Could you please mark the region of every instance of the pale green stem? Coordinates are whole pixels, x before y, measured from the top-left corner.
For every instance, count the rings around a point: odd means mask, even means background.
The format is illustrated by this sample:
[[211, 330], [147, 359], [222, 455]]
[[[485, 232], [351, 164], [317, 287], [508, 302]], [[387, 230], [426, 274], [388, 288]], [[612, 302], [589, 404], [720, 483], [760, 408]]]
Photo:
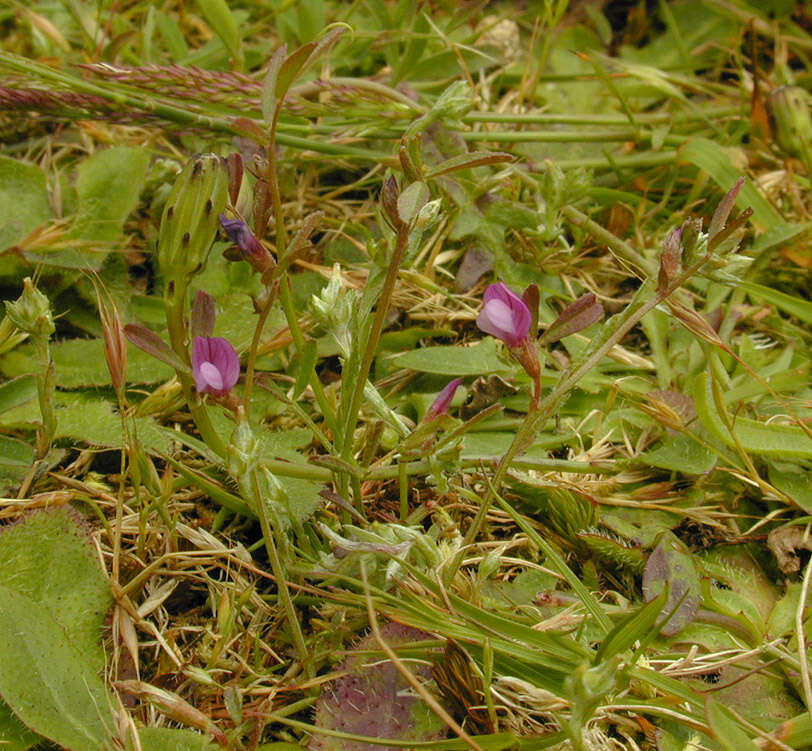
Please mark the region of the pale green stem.
[[364, 352], [357, 375], [354, 389], [345, 414], [345, 421], [341, 438], [342, 458], [348, 460], [352, 457], [354, 433], [365, 387], [376, 353], [377, 347], [385, 322], [387, 313], [397, 277], [408, 243], [409, 231], [405, 224], [398, 229], [395, 247], [379, 298], [370, 332], [364, 347]]
[[269, 520], [264, 500], [259, 491], [259, 487], [255, 473], [252, 469], [250, 491], [252, 504], [257, 513], [266, 549], [280, 599], [289, 625], [294, 647], [308, 677], [312, 677], [312, 666], [309, 661], [307, 648], [295, 608], [287, 584], [286, 573], [277, 548], [274, 533]]
[[[540, 402], [537, 409], [529, 412], [519, 428], [513, 441], [498, 465], [484, 499], [463, 539], [463, 547], [472, 544], [479, 535], [488, 511], [515, 457], [529, 446], [536, 434], [539, 426], [556, 412], [570, 392], [587, 373], [648, 313], [674, 292], [708, 260], [709, 253], [681, 274], [662, 292], [655, 289], [656, 280], [650, 279], [640, 288], [627, 308], [616, 316], [618, 322], [609, 328], [592, 352], [587, 353], [583, 360], [564, 374], [551, 393]], [[650, 294], [651, 298], [644, 302], [643, 297]]]
[[[304, 336], [299, 326], [298, 317], [293, 302], [289, 279], [285, 276], [280, 281], [279, 298], [294, 345], [298, 353], [303, 353], [305, 346]], [[338, 427], [338, 421], [335, 410], [328, 400], [321, 382], [316, 371], [312, 369], [309, 382], [323, 417], [335, 438], [339, 436]]]

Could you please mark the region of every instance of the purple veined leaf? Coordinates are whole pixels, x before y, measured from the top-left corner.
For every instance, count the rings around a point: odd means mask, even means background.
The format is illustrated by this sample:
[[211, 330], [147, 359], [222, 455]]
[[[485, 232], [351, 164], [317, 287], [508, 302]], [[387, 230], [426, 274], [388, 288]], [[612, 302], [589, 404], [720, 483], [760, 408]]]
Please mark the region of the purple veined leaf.
[[191, 375], [191, 369], [160, 336], [143, 325], [137, 324], [129, 324], [124, 327], [125, 335], [129, 342], [148, 354], [173, 368], [179, 373]]
[[700, 579], [691, 556], [683, 547], [681, 542], [672, 534], [668, 533], [663, 536], [646, 563], [643, 576], [643, 590], [646, 601], [652, 600], [666, 590], [669, 594], [664, 609], [666, 613], [674, 611], [672, 617], [661, 627], [661, 633], [666, 636], [676, 635], [692, 622], [701, 604], [701, 590]]
[[564, 310], [545, 332], [541, 339], [542, 343], [547, 344], [557, 341], [565, 337], [583, 330], [603, 318], [603, 307], [597, 300], [594, 293], [588, 293], [578, 298]]
[[242, 155], [238, 152], [234, 152], [225, 157], [225, 164], [228, 177], [228, 185], [229, 199], [232, 206], [237, 204], [244, 173], [244, 161]]
[[191, 320], [191, 329], [193, 337], [210, 337], [214, 331], [216, 311], [214, 298], [203, 290], [197, 292], [194, 299]]
[[733, 186], [720, 201], [712, 217], [708, 232], [708, 237], [710, 243], [716, 236], [724, 227], [741, 189], [745, 182], [745, 177], [739, 177]]
[[467, 292], [477, 283], [482, 276], [493, 269], [493, 254], [481, 245], [475, 243], [466, 251], [458, 270], [455, 280], [455, 289], [460, 292]]
[[[376, 653], [378, 646], [374, 636], [370, 634], [362, 639], [338, 667], [339, 676], [323, 690], [315, 709], [315, 727], [376, 738], [421, 742], [437, 741], [446, 736], [447, 727], [421, 699], [408, 690], [408, 685], [391, 661]], [[388, 746], [377, 746], [339, 737], [319, 734], [316, 730], [312, 735], [308, 745], [309, 751], [370, 751]], [[426, 632], [396, 623], [388, 623], [381, 626], [381, 636], [393, 649], [430, 638]], [[408, 666], [422, 683], [431, 680], [431, 668], [423, 662], [415, 661]]]
[[674, 229], [666, 236], [660, 256], [660, 261], [658, 281], [658, 289], [662, 291], [676, 278], [679, 272], [683, 250], [682, 241], [683, 226]]

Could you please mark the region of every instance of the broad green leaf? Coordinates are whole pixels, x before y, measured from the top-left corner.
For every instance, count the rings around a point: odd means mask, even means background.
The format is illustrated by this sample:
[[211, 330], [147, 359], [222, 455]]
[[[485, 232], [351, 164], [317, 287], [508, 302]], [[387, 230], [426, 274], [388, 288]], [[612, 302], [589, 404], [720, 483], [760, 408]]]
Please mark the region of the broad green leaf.
[[812, 484], [810, 476], [812, 470], [796, 465], [782, 463], [780, 464], [770, 464], [768, 471], [769, 480], [777, 489], [785, 493], [802, 509], [806, 512], [812, 514]]
[[17, 524], [4, 527], [0, 533], [0, 570], [3, 584], [48, 609], [54, 618], [70, 637], [72, 643], [95, 670], [102, 670], [104, 658], [100, 643], [104, 618], [112, 600], [108, 583], [100, 567], [93, 547], [86, 533], [77, 522], [77, 515], [68, 508], [62, 507], [56, 509], [35, 512]]
[[707, 720], [714, 734], [715, 739], [719, 742], [726, 751], [757, 751], [757, 747], [728, 709], [709, 695], [706, 699], [705, 707]]
[[216, 746], [209, 743], [206, 736], [194, 731], [176, 728], [145, 728], [139, 728], [138, 734], [141, 747], [143, 751], [205, 751]]
[[37, 394], [36, 378], [32, 375], [23, 375], [0, 385], [0, 414], [8, 410], [22, 405], [36, 398]]
[[29, 728], [71, 751], [97, 751], [112, 745], [112, 732], [115, 725], [112, 709], [113, 702], [95, 668], [75, 645], [72, 634], [67, 633], [55, 619], [50, 608], [4, 584], [0, 584], [0, 694], [15, 713]]
[[[94, 446], [108, 448], [120, 448], [125, 445], [121, 417], [114, 408], [112, 402], [75, 392], [58, 392], [54, 398], [57, 417], [56, 439], [68, 438]], [[128, 429], [143, 448], [149, 451], [167, 452], [171, 438], [163, 433], [152, 418], [145, 417], [127, 420]], [[4, 417], [4, 424], [11, 426], [34, 426], [41, 418], [38, 404], [34, 402], [7, 412]]]
[[781, 458], [795, 458], [812, 459], [812, 439], [801, 427], [763, 422], [739, 416], [730, 416], [735, 440], [718, 410], [714, 400], [710, 373], [702, 373], [694, 380], [693, 395], [697, 413], [703, 425], [718, 439], [730, 447], [737, 448], [737, 444], [748, 452]]
[[36, 744], [42, 741], [42, 737], [34, 733], [24, 725], [4, 702], [0, 699], [0, 748], [4, 751], [25, 751]]
[[136, 206], [149, 162], [149, 152], [145, 149], [125, 147], [111, 147], [97, 152], [83, 162], [79, 168], [77, 183], [79, 206], [75, 223], [70, 236], [89, 242], [114, 243], [120, 239], [124, 222]]
[[4, 435], [0, 435], [0, 465], [23, 468], [30, 467], [34, 459], [34, 451], [31, 445], [19, 440]]
[[[692, 163], [709, 174], [723, 191], [727, 192], [742, 175], [741, 171], [735, 167], [728, 151], [709, 139], [696, 138], [683, 145], [679, 152], [681, 158]], [[741, 209], [752, 208], [753, 212], [752, 220], [763, 232], [776, 226], [783, 223], [783, 218], [767, 199], [748, 181], [742, 187], [735, 204]]]
[[794, 632], [796, 615], [798, 611], [802, 589], [802, 582], [790, 582], [784, 594], [775, 604], [768, 618], [766, 632], [767, 638], [772, 639], [788, 635]]
[[[56, 382], [58, 386], [70, 389], [93, 386], [111, 386], [111, 380], [104, 353], [104, 344], [102, 339], [80, 339], [76, 338], [55, 342], [50, 349], [54, 361]], [[166, 365], [135, 346], [129, 346], [128, 351], [127, 381], [135, 384], [156, 383], [168, 380], [175, 372]], [[0, 362], [0, 368], [7, 376], [14, 376], [36, 372], [36, 362], [31, 346], [23, 346], [4, 356]], [[0, 387], [0, 411], [2, 411], [2, 395], [4, 387]]]
[[646, 564], [643, 576], [643, 592], [647, 600], [652, 600], [667, 592], [668, 596], [663, 609], [668, 613], [674, 612], [661, 629], [661, 633], [667, 636], [678, 634], [696, 616], [701, 600], [700, 579], [691, 556], [680, 541], [672, 533], [666, 533], [650, 556]]
[[657, 447], [642, 454], [638, 458], [643, 463], [660, 468], [687, 474], [704, 474], [710, 471], [715, 466], [717, 458], [714, 453], [686, 434], [680, 434], [671, 436], [666, 436]]
[[500, 358], [495, 340], [489, 336], [470, 347], [450, 346], [441, 346], [418, 349], [392, 356], [386, 361], [392, 366], [430, 373], [452, 376], [477, 376], [492, 373], [504, 373], [511, 368]]
[[26, 238], [29, 233], [49, 220], [52, 216], [45, 176], [41, 169], [37, 166], [4, 156], [0, 156], [0, 252], [16, 245]]

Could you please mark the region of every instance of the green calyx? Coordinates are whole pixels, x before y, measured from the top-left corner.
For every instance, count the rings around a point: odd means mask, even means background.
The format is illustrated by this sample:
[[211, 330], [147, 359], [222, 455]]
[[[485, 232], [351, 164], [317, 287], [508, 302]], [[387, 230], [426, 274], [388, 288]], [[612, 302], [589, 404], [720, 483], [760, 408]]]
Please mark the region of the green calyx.
[[178, 175], [164, 210], [158, 240], [157, 254], [160, 266], [167, 279], [179, 280], [193, 275], [204, 263], [218, 228], [218, 216], [226, 206], [228, 179], [222, 161], [217, 155], [210, 153], [197, 156], [190, 161]]

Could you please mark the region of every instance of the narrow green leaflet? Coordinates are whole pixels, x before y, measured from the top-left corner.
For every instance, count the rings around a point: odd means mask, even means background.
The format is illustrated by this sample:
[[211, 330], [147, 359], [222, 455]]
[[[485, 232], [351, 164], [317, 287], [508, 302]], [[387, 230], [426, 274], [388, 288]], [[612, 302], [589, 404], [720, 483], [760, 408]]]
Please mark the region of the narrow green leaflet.
[[28, 727], [71, 751], [95, 751], [112, 745], [112, 732], [114, 727], [113, 702], [96, 670], [74, 645], [70, 637], [55, 620], [49, 608], [0, 583], [0, 694], [13, 711]]
[[392, 356], [387, 363], [400, 368], [406, 368], [422, 372], [454, 376], [478, 376], [490, 373], [505, 372], [509, 370], [509, 366], [499, 357], [496, 343], [493, 338], [488, 337], [470, 347], [448, 346], [441, 346], [418, 349]]
[[[723, 191], [728, 191], [742, 174], [734, 165], [728, 152], [710, 139], [696, 138], [683, 145], [679, 151], [680, 157], [694, 164], [701, 169], [707, 172]], [[763, 231], [784, 223], [782, 217], [763, 195], [748, 181], [741, 188], [736, 204], [741, 209], [749, 207], [753, 210], [752, 221]]]
[[785, 313], [794, 316], [805, 323], [812, 324], [812, 302], [796, 297], [787, 294], [753, 282], [742, 280], [736, 284], [749, 293], [752, 297], [769, 302]]
[[243, 55], [239, 30], [237, 23], [228, 5], [226, 0], [197, 0], [197, 4], [211, 28], [220, 38], [232, 57], [242, 66]]
[[666, 602], [667, 597], [665, 592], [663, 592], [629, 616], [617, 624], [602, 642], [595, 656], [594, 663], [598, 664], [630, 648], [636, 641], [641, 640], [648, 636], [652, 628], [660, 617]]
[[708, 696], [705, 707], [707, 720], [714, 734], [715, 739], [719, 742], [726, 751], [757, 751], [757, 746], [745, 732], [727, 708], [719, 702]]
[[693, 395], [698, 415], [704, 426], [718, 439], [734, 449], [739, 445], [748, 452], [781, 458], [799, 458], [812, 459], [812, 438], [800, 427], [782, 424], [764, 423], [752, 419], [739, 416], [731, 416], [733, 435], [718, 411], [713, 397], [711, 375], [702, 373], [694, 380]]
[[672, 471], [682, 472], [688, 474], [703, 474], [710, 471], [716, 465], [716, 455], [691, 437], [684, 434], [665, 437], [657, 447], [642, 454], [639, 458], [643, 463]]

